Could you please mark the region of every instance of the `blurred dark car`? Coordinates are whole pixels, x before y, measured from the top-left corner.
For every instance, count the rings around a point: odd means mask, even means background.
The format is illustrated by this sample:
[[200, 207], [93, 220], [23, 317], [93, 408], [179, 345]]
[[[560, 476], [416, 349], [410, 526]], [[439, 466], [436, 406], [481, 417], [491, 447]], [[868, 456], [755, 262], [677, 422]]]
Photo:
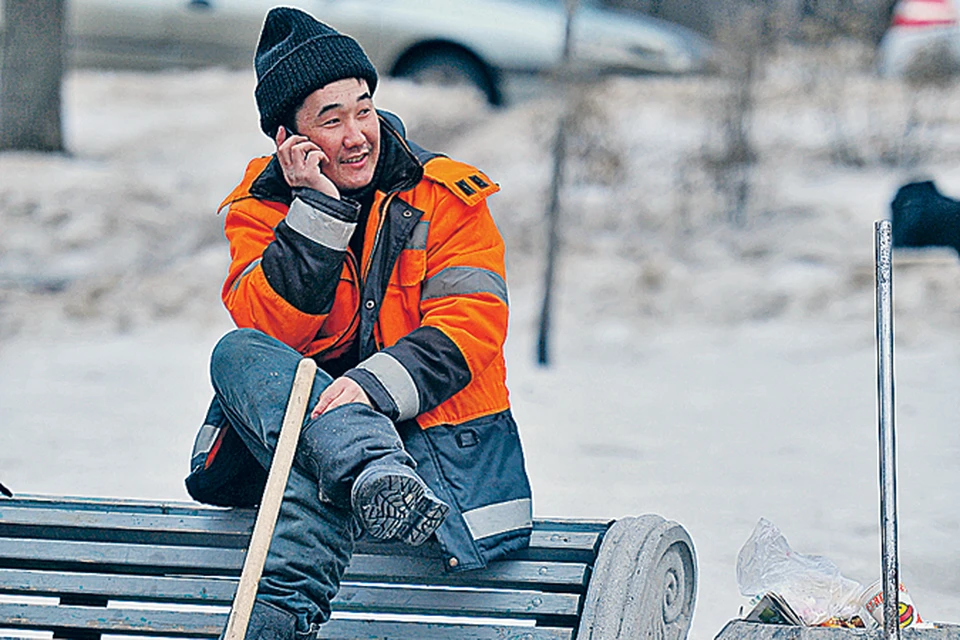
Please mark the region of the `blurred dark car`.
[[[282, 4], [272, 0], [67, 0], [70, 61], [77, 65], [131, 68], [220, 65], [249, 68], [264, 16], [273, 5], [297, 6], [360, 41], [381, 73], [430, 81], [473, 84], [494, 104], [502, 102], [503, 74], [548, 71], [560, 62], [565, 28], [564, 0], [296, 0]], [[704, 71], [711, 65], [712, 45], [697, 32], [657, 19], [607, 8], [595, 0], [581, 0], [574, 22], [572, 56], [577, 64], [601, 71], [640, 73], [687, 73]]]

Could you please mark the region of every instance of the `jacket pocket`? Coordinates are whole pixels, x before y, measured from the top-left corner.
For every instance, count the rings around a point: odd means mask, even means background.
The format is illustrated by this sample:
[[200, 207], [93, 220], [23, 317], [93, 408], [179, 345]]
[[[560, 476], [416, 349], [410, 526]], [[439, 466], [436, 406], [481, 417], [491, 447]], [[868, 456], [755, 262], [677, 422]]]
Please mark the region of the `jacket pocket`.
[[419, 286], [423, 281], [426, 273], [426, 250], [414, 249], [403, 249], [398, 259], [396, 268], [390, 282], [403, 287]]
[[440, 425], [423, 431], [435, 453], [440, 472], [455, 498], [474, 540], [503, 535], [508, 532], [530, 529], [532, 517], [531, 492], [517, 427], [509, 410], [491, 416], [487, 416], [459, 425]]

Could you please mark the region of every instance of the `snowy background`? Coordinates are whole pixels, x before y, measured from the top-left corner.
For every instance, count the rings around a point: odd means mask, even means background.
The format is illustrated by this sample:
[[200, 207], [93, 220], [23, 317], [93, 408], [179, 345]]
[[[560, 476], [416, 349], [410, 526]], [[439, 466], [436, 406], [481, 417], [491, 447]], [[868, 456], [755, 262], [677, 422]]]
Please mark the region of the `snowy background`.
[[[701, 579], [691, 638], [708, 640], [739, 612], [735, 557], [761, 516], [778, 525], [796, 551], [829, 556], [848, 577], [867, 585], [880, 576], [873, 256], [873, 221], [886, 216], [897, 186], [917, 177], [933, 177], [944, 193], [960, 197], [960, 89], [913, 88], [866, 73], [863, 53], [841, 49], [822, 53], [794, 52], [769, 60], [756, 87], [751, 138], [758, 159], [748, 172], [724, 157], [725, 108], [732, 90], [724, 77], [609, 79], [578, 90], [562, 222], [562, 249], [549, 369], [534, 365], [551, 144], [561, 104], [539, 89], [505, 109], [492, 110], [467, 93], [384, 80], [375, 99], [404, 118], [414, 140], [481, 167], [504, 188], [489, 202], [508, 244], [512, 318], [507, 350], [513, 403], [524, 441], [538, 515], [606, 519], [654, 512], [684, 524], [696, 544]], [[248, 158], [272, 151], [256, 122], [252, 73], [210, 70], [145, 74], [74, 71], [63, 87], [67, 155], [0, 153], [0, 480], [16, 492], [187, 499], [182, 483], [192, 440], [211, 394], [206, 363], [213, 344], [231, 325], [218, 299], [228, 257], [217, 206], [239, 179]], [[895, 255], [896, 351], [902, 579], [925, 620], [960, 621], [960, 267], [955, 253], [937, 250]]]

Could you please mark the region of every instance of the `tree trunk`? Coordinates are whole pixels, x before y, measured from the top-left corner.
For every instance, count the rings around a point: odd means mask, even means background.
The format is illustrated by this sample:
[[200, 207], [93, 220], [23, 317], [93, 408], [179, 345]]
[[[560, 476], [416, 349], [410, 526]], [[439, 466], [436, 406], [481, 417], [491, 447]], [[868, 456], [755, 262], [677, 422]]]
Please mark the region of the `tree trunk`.
[[0, 150], [22, 150], [63, 151], [61, 123], [61, 84], [64, 62], [64, 20], [66, 0], [3, 0], [5, 29], [0, 70]]
[[580, 0], [565, 0], [566, 14], [565, 31], [562, 57], [554, 79], [560, 86], [562, 111], [553, 145], [553, 168], [548, 208], [546, 213], [547, 221], [547, 250], [537, 348], [537, 363], [541, 366], [549, 366], [549, 343], [553, 292], [555, 288], [555, 265], [560, 244], [559, 223], [562, 195], [563, 178], [566, 162], [567, 131], [573, 120], [571, 90], [569, 86], [573, 69], [571, 64], [573, 20]]

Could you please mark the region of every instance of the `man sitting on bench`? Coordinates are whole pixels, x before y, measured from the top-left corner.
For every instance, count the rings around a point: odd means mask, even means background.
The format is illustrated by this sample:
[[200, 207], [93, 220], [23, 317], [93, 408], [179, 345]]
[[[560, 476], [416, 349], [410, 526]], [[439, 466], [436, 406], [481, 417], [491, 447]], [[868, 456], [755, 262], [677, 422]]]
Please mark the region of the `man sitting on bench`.
[[239, 329], [226, 335], [212, 352], [211, 373], [215, 396], [195, 445], [187, 488], [196, 500], [217, 505], [250, 506], [259, 503], [299, 358], [309, 355], [320, 365], [246, 637], [288, 640], [311, 634], [326, 620], [358, 534], [417, 545], [435, 535], [449, 571], [471, 570], [530, 543], [531, 496], [517, 429], [509, 408], [503, 350], [508, 314], [503, 243], [485, 202], [499, 188], [476, 168], [424, 150], [407, 140], [400, 120], [373, 107], [378, 74], [357, 42], [294, 8], [276, 8], [267, 14], [255, 56], [256, 98], [262, 130], [276, 142], [276, 154], [250, 161], [242, 181], [222, 204], [232, 260], [221, 296]]

